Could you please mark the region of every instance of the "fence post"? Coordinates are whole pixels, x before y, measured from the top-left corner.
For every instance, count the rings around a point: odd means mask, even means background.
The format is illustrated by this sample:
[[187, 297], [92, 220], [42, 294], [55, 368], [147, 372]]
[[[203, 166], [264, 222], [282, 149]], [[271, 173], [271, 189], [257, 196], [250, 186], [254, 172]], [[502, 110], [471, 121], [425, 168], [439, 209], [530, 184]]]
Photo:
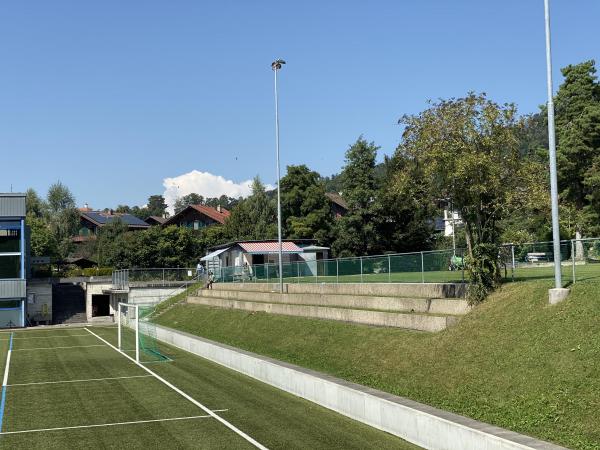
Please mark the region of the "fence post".
[[575, 241], [573, 240], [571, 240], [571, 248], [572, 268], [572, 278], [574, 284], [576, 281], [576, 273], [575, 254]]
[[388, 282], [391, 283], [391, 257], [388, 253]]
[[421, 267], [422, 279], [422, 283], [425, 283], [424, 266], [424, 254], [423, 252], [419, 252], [421, 253]]
[[298, 260], [297, 265], [297, 282], [299, 285], [300, 281], [300, 263]]
[[358, 259], [360, 259], [360, 280], [362, 284], [363, 282], [363, 261], [362, 256]]
[[511, 269], [512, 273], [512, 280], [514, 283], [515, 275], [515, 255], [514, 244], [511, 244], [511, 249], [512, 265]]
[[336, 259], [336, 284], [339, 284], [339, 259]]
[[164, 287], [165, 283], [165, 270], [163, 267], [162, 272], [162, 284]]
[[318, 284], [318, 261], [319, 260], [315, 259], [315, 283]]
[[462, 271], [462, 284], [466, 283], [465, 282], [465, 250], [463, 249], [461, 250], [462, 260], [462, 265], [461, 263], [462, 268], [461, 273]]
[[267, 277], [267, 284], [269, 284], [269, 268], [268, 263], [264, 265], [266, 271]]

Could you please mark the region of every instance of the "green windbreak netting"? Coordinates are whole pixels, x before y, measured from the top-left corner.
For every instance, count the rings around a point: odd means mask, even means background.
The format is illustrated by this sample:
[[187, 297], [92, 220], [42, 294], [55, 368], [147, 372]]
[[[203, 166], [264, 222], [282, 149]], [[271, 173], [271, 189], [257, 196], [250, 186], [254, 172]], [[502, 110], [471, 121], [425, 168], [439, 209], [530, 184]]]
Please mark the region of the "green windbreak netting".
[[[168, 361], [169, 359], [157, 339], [156, 326], [151, 320], [152, 315], [155, 307], [152, 305], [140, 305], [122, 304], [120, 316], [121, 342], [120, 350], [135, 358], [136, 350], [139, 347], [139, 357], [141, 363]], [[136, 322], [138, 323], [139, 329], [139, 336], [136, 341]], [[137, 311], [140, 316], [135, 316]]]

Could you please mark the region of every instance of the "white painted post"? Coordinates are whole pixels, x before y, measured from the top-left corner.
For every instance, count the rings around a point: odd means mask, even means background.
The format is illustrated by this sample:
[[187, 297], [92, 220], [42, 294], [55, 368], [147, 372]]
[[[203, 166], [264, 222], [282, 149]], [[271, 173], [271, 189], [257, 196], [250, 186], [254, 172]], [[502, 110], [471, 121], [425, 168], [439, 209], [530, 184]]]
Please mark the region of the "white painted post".
[[360, 260], [360, 278], [362, 284], [363, 282], [363, 260], [361, 255]]
[[422, 283], [425, 283], [424, 268], [424, 254], [425, 253], [421, 252], [421, 265], [422, 279]]
[[576, 248], [574, 240], [571, 240], [571, 247], [572, 267], [572, 279], [574, 284], [576, 281], [576, 273], [575, 254], [575, 248]]
[[121, 328], [121, 307], [122, 305], [119, 301], [118, 306], [117, 322], [118, 328], [118, 348], [120, 351], [122, 346], [121, 344], [122, 340], [121, 333], [122, 333]]
[[136, 342], [135, 346], [136, 352], [136, 362], [140, 362], [139, 355], [139, 348], [140, 344], [139, 337], [139, 305], [135, 305], [134, 307], [135, 313], [135, 336]]
[[511, 269], [512, 275], [512, 280], [514, 283], [515, 273], [515, 255], [514, 244], [511, 244], [511, 249], [512, 265]]

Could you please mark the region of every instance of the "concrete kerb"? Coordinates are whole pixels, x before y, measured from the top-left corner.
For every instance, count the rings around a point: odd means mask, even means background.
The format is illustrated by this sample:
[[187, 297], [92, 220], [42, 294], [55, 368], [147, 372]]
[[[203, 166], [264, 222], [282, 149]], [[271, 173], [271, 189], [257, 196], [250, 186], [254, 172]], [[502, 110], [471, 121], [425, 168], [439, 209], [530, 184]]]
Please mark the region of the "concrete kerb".
[[387, 311], [410, 312], [459, 315], [463, 315], [469, 312], [470, 308], [466, 300], [461, 298], [436, 298], [432, 299], [424, 298], [397, 297], [385, 296], [372, 296], [337, 294], [286, 293], [282, 294], [270, 292], [234, 290], [219, 289], [215, 290], [204, 289], [199, 291], [197, 296], [208, 298], [219, 298], [231, 300], [266, 302], [272, 303], [304, 305], [338, 307]]
[[454, 316], [439, 316], [426, 314], [379, 311], [344, 308], [335, 308], [329, 307], [270, 303], [234, 300], [206, 297], [192, 297], [187, 300], [188, 303], [223, 308], [230, 308], [242, 310], [284, 315], [346, 322], [378, 326], [394, 327], [431, 332], [437, 332], [445, 329], [455, 323], [458, 319]]
[[395, 435], [415, 444], [429, 449], [460, 450], [515, 450], [520, 449], [557, 450], [565, 448], [559, 446], [435, 408], [407, 399], [356, 384], [314, 371], [259, 355], [176, 330], [156, 325], [157, 339], [172, 345], [330, 409], [346, 416]]
[[[284, 283], [284, 292], [291, 294], [328, 294], [374, 296], [409, 297], [430, 298], [463, 298], [466, 294], [466, 284], [456, 283], [338, 283], [320, 283], [316, 284], [304, 283]], [[270, 283], [217, 283], [212, 287], [217, 290], [235, 290], [269, 292], [278, 292], [278, 285]]]

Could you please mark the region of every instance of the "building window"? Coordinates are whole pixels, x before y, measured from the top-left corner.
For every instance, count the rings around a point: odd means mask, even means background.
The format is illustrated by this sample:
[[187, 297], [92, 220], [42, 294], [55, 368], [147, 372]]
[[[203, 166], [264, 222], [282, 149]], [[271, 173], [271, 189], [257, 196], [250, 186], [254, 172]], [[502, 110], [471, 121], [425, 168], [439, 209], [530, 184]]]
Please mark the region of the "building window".
[[20, 252], [20, 229], [12, 229], [0, 228], [0, 253], [9, 253]]
[[4, 255], [0, 254], [0, 279], [15, 279], [20, 278], [20, 263], [21, 257], [18, 255]]

